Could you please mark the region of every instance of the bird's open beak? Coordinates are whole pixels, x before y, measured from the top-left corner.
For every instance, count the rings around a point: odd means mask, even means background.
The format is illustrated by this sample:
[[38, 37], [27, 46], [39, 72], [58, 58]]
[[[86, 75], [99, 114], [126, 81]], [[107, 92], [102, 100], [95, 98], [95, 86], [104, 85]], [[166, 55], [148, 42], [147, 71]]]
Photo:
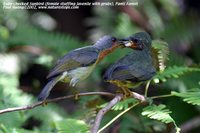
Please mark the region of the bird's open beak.
[[143, 48], [143, 44], [142, 46], [137, 44], [137, 43], [129, 39], [121, 39], [117, 41], [123, 46], [121, 47], [126, 47], [131, 48], [137, 50], [142, 50]]
[[[130, 43], [131, 41], [127, 39], [120, 39], [119, 38], [118, 43], [122, 48], [129, 47], [131, 45]], [[129, 45], [129, 46], [128, 46], [128, 45]]]

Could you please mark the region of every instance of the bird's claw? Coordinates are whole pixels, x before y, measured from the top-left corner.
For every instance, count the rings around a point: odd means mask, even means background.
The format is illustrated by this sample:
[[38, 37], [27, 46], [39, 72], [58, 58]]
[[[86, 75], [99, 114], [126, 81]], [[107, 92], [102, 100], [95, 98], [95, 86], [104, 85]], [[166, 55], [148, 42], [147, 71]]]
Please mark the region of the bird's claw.
[[123, 100], [128, 98], [133, 97], [133, 95], [131, 91], [127, 88], [120, 88], [122, 89], [115, 91], [118, 93], [124, 94], [123, 95]]
[[129, 92], [125, 92], [123, 98], [123, 99], [127, 99], [128, 98], [133, 97], [132, 91], [131, 93]]
[[75, 100], [78, 100], [79, 98], [79, 92], [77, 91], [76, 90], [74, 96]]
[[79, 93], [75, 94], [75, 100], [78, 100], [79, 98], [79, 94], [77, 94]]
[[42, 105], [43, 107], [47, 105], [48, 104], [46, 100], [45, 99], [42, 103]]

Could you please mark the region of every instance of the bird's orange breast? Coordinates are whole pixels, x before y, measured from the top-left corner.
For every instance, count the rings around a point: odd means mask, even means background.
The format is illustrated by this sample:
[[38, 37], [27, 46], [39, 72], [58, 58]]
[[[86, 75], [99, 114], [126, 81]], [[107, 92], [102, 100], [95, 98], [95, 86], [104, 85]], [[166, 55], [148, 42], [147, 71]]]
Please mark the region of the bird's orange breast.
[[112, 45], [114, 46], [101, 52], [96, 63], [98, 63], [107, 55], [113, 51], [120, 46], [116, 44], [114, 45]]

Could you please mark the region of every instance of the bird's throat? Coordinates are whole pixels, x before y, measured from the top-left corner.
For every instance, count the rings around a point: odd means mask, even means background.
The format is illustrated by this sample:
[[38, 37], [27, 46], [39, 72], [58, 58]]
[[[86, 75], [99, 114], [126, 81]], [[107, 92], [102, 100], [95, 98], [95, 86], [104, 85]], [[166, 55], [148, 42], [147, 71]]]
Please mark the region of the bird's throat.
[[112, 45], [114, 46], [110, 48], [102, 51], [99, 56], [97, 63], [99, 63], [105, 56], [109, 54], [117, 48], [121, 46], [119, 45]]

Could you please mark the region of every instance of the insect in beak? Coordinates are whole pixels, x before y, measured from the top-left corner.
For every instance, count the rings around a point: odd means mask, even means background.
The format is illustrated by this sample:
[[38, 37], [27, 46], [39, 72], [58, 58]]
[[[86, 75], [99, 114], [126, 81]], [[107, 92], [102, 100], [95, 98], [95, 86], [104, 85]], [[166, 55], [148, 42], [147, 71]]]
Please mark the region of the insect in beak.
[[119, 44], [122, 48], [129, 47], [128, 45], [130, 45], [130, 40], [126, 39], [119, 39], [118, 42]]
[[120, 39], [118, 42], [122, 45], [123, 49], [125, 47], [131, 48], [137, 50], [142, 50], [143, 49], [143, 45], [140, 44], [133, 40], [130, 40], [129, 38], [127, 39]]

